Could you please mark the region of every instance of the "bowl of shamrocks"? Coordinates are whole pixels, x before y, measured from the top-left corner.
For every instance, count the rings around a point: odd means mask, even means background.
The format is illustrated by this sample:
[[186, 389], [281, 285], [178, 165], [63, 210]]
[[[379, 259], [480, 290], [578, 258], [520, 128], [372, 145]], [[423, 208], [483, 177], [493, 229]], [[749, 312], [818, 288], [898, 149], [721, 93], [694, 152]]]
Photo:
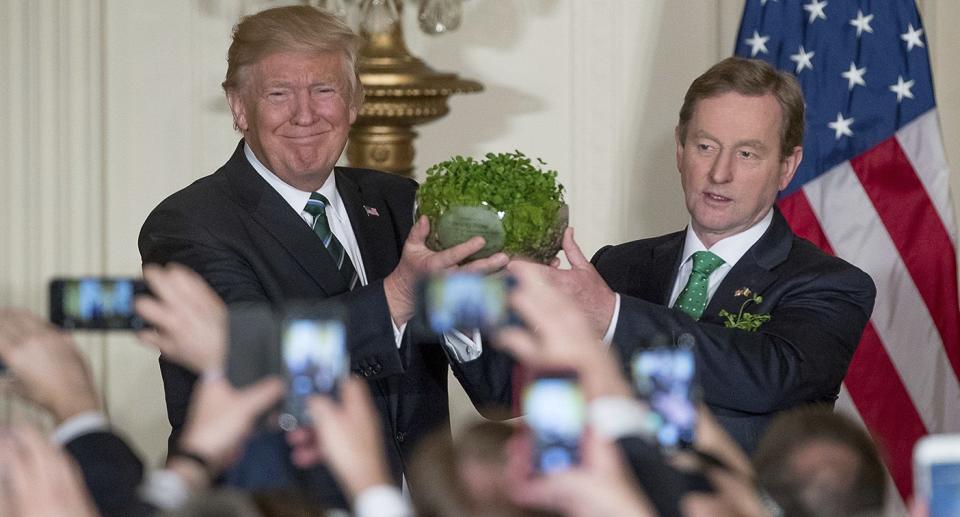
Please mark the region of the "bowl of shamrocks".
[[547, 264], [561, 248], [562, 234], [568, 223], [568, 208], [564, 201], [564, 188], [557, 180], [557, 171], [543, 169], [545, 163], [538, 159], [536, 163], [518, 151], [511, 153], [489, 153], [481, 160], [458, 156], [432, 166], [426, 172], [426, 177], [417, 194], [417, 211], [430, 219], [431, 228], [426, 244], [433, 250], [443, 250], [464, 242], [476, 235], [484, 236], [486, 243], [484, 248], [467, 259], [471, 260], [487, 257], [501, 250], [512, 257], [522, 257]]

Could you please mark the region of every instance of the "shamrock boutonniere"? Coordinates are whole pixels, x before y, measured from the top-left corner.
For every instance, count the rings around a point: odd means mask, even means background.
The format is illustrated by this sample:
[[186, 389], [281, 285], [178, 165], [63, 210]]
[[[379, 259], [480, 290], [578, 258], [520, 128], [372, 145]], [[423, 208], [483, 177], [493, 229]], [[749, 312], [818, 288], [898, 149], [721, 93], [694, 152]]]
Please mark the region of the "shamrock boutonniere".
[[739, 313], [735, 315], [725, 310], [719, 311], [719, 316], [724, 319], [724, 326], [727, 328], [734, 328], [754, 332], [758, 330], [760, 326], [772, 317], [768, 314], [755, 314], [744, 311], [750, 303], [759, 304], [763, 301], [763, 297], [746, 287], [738, 289], [735, 293], [735, 297], [745, 297], [746, 299], [740, 307]]

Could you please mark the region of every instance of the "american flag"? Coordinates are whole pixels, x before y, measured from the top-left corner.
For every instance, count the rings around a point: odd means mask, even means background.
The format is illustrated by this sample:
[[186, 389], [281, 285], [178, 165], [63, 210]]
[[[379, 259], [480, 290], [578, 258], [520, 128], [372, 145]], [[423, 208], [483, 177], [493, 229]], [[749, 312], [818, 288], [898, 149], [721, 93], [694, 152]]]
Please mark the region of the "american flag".
[[949, 172], [942, 145], [925, 32], [914, 0], [747, 0], [736, 45], [736, 55], [762, 59], [797, 76], [808, 104], [803, 160], [795, 178], [777, 201], [790, 224], [798, 234], [867, 271], [878, 285], [875, 309], [849, 369], [838, 405], [861, 419], [877, 442], [885, 449], [888, 470], [902, 501], [912, 495], [911, 454], [915, 442], [925, 434], [960, 430], [960, 340], [955, 243], [956, 227], [948, 185]]

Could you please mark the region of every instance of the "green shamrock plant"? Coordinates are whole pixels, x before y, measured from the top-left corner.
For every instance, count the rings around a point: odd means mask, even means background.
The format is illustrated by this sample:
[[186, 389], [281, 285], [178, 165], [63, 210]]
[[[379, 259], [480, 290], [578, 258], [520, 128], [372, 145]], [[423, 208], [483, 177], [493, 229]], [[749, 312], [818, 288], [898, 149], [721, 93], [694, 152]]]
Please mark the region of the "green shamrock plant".
[[724, 319], [724, 326], [727, 328], [734, 328], [751, 332], [756, 332], [762, 324], [770, 320], [771, 316], [768, 314], [756, 314], [745, 312], [746, 307], [751, 303], [758, 304], [762, 303], [763, 297], [756, 293], [753, 293], [749, 288], [745, 287], [735, 291], [735, 297], [743, 297], [747, 298], [740, 307], [739, 313], [735, 315], [725, 310], [719, 311], [719, 316]]

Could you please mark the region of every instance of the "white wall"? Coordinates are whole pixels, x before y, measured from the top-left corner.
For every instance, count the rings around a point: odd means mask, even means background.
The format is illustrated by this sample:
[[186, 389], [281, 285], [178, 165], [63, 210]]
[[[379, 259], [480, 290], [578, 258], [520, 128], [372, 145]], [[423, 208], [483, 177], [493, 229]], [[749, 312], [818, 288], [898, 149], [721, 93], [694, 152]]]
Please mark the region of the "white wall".
[[[231, 25], [241, 11], [255, 9], [260, 0], [0, 0], [0, 164], [0, 243], [0, 304], [24, 306], [45, 313], [45, 284], [51, 275], [91, 273], [136, 274], [140, 266], [135, 240], [145, 215], [164, 197], [220, 166], [237, 143], [220, 89]], [[586, 254], [602, 245], [676, 229], [686, 222], [673, 160], [672, 130], [684, 90], [695, 76], [732, 50], [743, 0], [469, 0], [460, 30], [440, 38], [423, 35], [407, 23], [408, 47], [435, 67], [484, 82], [484, 93], [453, 98], [450, 116], [421, 128], [416, 163], [420, 169], [455, 154], [475, 155], [517, 149], [547, 161], [568, 188], [572, 222]], [[132, 436], [139, 449], [155, 459], [161, 456], [167, 430], [155, 354], [123, 336], [82, 338], [115, 425]], [[960, 5], [950, 0], [923, 0], [948, 158], [960, 160], [960, 90], [945, 86], [960, 83], [960, 63], [950, 57], [960, 51], [960, 36], [952, 27], [960, 17]], [[463, 399], [455, 397], [454, 408], [459, 419], [472, 414]]]

